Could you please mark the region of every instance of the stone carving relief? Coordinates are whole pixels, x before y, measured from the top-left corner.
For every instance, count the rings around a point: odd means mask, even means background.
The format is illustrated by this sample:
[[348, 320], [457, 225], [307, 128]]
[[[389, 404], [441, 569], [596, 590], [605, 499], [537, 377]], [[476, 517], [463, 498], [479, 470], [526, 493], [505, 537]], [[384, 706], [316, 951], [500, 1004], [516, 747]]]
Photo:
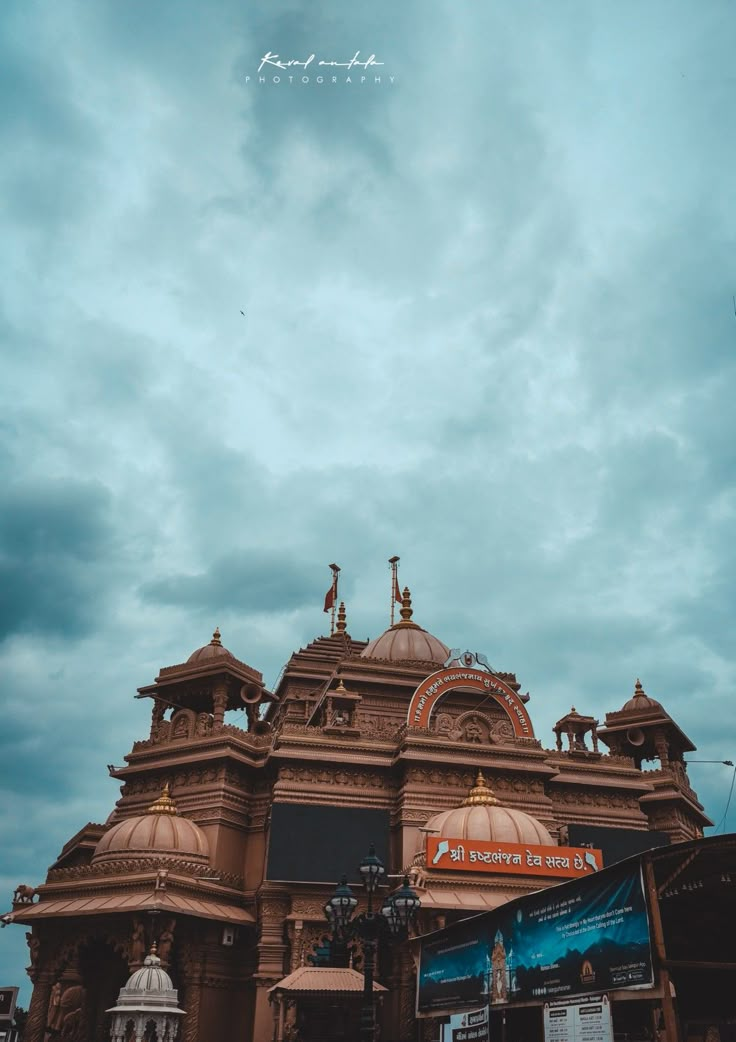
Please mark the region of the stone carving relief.
[[581, 789], [568, 789], [553, 794], [553, 800], [559, 803], [634, 810], [638, 809], [638, 801], [635, 796], [616, 793], [592, 792]]
[[515, 737], [512, 725], [507, 719], [499, 719], [491, 725], [490, 732], [492, 741], [500, 742], [513, 741]]
[[260, 918], [263, 923], [271, 924], [283, 922], [289, 913], [290, 905], [288, 901], [276, 900], [266, 900], [261, 904], [260, 913]]
[[53, 1040], [60, 1039], [64, 1042], [86, 1042], [86, 1031], [83, 1014], [86, 991], [80, 984], [70, 984], [65, 987], [61, 981], [57, 981], [52, 988], [46, 1025], [46, 1040]]
[[36, 895], [36, 889], [26, 884], [20, 884], [15, 889], [12, 900], [13, 905], [20, 904], [32, 904]]
[[316, 958], [317, 949], [329, 947], [330, 943], [330, 933], [327, 922], [320, 924], [306, 924], [299, 928], [298, 923], [290, 932], [291, 949], [290, 966], [290, 971], [295, 971], [298, 967], [313, 965]]
[[454, 719], [452, 715], [448, 713], [439, 713], [436, 718], [435, 727], [437, 733], [446, 737], [450, 736], [454, 729]]
[[25, 937], [29, 949], [30, 965], [29, 969], [31, 972], [36, 970], [40, 953], [40, 939], [33, 932], [26, 932]]
[[368, 738], [387, 739], [393, 739], [396, 734], [398, 726], [398, 722], [380, 714], [360, 712], [357, 715], [358, 726], [363, 736]]
[[196, 715], [192, 710], [186, 709], [179, 709], [173, 715], [171, 719], [171, 740], [188, 739], [194, 735], [196, 726]]
[[125, 783], [123, 792], [125, 796], [153, 793], [159, 794], [166, 780], [174, 790], [172, 794], [176, 797], [176, 789], [184, 788], [213, 783], [224, 779], [225, 771], [224, 767], [200, 767], [186, 771], [177, 771], [175, 775], [166, 777], [156, 776], [148, 776], [144, 778], [133, 779]]
[[142, 965], [146, 955], [146, 948], [145, 929], [141, 919], [134, 918], [133, 923], [133, 928], [129, 944], [128, 964], [130, 974]]
[[446, 788], [469, 789], [474, 783], [475, 775], [467, 771], [421, 768], [411, 767], [407, 772], [407, 780], [413, 782], [424, 785], [440, 786]]
[[385, 788], [385, 777], [377, 771], [348, 771], [317, 767], [285, 766], [279, 771], [279, 780], [296, 782], [308, 785], [317, 783], [327, 785], [348, 785], [352, 787], [367, 788]]

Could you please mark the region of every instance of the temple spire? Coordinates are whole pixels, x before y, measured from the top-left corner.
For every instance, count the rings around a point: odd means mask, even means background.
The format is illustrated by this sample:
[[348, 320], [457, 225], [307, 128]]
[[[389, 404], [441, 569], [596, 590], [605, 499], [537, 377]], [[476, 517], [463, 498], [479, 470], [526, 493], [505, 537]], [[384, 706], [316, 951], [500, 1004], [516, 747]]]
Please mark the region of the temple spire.
[[416, 625], [412, 620], [413, 611], [410, 591], [408, 586], [404, 588], [402, 596], [402, 606], [400, 611], [401, 621], [398, 625], [408, 624], [412, 625]]
[[176, 815], [178, 812], [175, 804], [170, 795], [169, 785], [167, 781], [160, 796], [148, 809], [148, 813], [167, 814]]
[[498, 805], [499, 802], [492, 790], [487, 784], [484, 775], [479, 768], [476, 778], [475, 784], [470, 790], [468, 795], [463, 802], [462, 806], [494, 805]]

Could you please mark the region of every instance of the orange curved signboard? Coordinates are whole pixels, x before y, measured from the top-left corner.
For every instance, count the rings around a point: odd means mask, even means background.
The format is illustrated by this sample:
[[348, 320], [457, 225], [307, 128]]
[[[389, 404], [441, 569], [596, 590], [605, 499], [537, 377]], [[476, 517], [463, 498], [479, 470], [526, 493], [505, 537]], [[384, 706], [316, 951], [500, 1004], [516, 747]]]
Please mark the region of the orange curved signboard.
[[561, 847], [545, 845], [505, 843], [466, 839], [446, 839], [428, 835], [426, 849], [426, 868], [442, 871], [459, 871], [569, 878], [576, 878], [596, 872], [603, 868], [602, 852], [596, 849]]
[[494, 675], [480, 670], [457, 667], [448, 667], [433, 673], [418, 686], [413, 695], [408, 709], [407, 724], [414, 727], [428, 727], [435, 705], [449, 692], [456, 689], [472, 690], [494, 699], [506, 713], [511, 723], [516, 737], [534, 737], [534, 731], [529, 717], [517, 693], [507, 684]]

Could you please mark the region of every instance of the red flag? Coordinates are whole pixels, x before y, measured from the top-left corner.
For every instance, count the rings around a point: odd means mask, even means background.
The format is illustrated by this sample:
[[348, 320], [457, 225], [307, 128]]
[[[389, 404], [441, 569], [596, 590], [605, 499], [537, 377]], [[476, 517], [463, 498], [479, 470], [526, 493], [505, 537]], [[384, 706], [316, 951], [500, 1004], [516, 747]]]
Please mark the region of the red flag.
[[399, 586], [398, 581], [396, 576], [394, 576], [393, 581], [393, 592], [394, 600], [400, 604], [402, 604], [403, 600], [401, 592]]
[[327, 592], [325, 596], [324, 609], [322, 610], [326, 613], [332, 610], [335, 604], [336, 596], [335, 582], [334, 581], [330, 588]]
[[325, 613], [329, 612], [334, 608], [337, 598], [339, 566], [332, 564], [330, 565], [333, 575], [332, 585], [325, 596], [324, 610]]

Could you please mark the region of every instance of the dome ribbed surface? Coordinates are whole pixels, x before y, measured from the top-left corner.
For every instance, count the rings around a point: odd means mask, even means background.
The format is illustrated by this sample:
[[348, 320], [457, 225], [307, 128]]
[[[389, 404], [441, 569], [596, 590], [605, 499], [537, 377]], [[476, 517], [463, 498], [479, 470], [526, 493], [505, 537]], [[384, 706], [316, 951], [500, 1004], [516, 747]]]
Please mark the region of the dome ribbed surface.
[[391, 627], [380, 636], [367, 644], [361, 654], [362, 658], [399, 662], [403, 661], [418, 662], [427, 662], [440, 665], [446, 661], [449, 655], [449, 649], [442, 642], [412, 621], [413, 612], [409, 588], [405, 586], [402, 597], [401, 621]]
[[[161, 960], [153, 952], [146, 957], [143, 967], [133, 973], [124, 987], [120, 989], [116, 1006], [106, 1012], [114, 1014], [121, 1014], [124, 1022], [126, 1016], [136, 1013], [142, 1014], [146, 1017], [151, 1016], [156, 1020], [160, 1016], [176, 1018], [185, 1014], [178, 1006], [178, 994], [169, 975], [161, 967]], [[164, 1024], [157, 1022], [158, 1029], [165, 1029]]]
[[125, 819], [115, 825], [101, 838], [96, 847], [93, 861], [114, 853], [128, 856], [132, 854], [169, 853], [208, 861], [209, 849], [206, 836], [194, 822], [179, 816], [159, 814], [148, 814]]
[[391, 661], [426, 661], [435, 664], [444, 664], [449, 654], [449, 648], [437, 638], [417, 625], [399, 623], [371, 641], [361, 653], [361, 657]]
[[193, 821], [179, 815], [166, 783], [160, 798], [149, 808], [148, 813], [127, 818], [114, 825], [101, 838], [97, 844], [92, 860], [92, 864], [141, 857], [166, 856], [207, 866], [209, 862], [209, 847], [206, 835]]
[[[144, 966], [132, 974], [125, 987], [126, 991], [142, 991], [159, 993], [173, 990], [173, 982], [169, 976], [160, 966], [160, 960], [158, 965], [150, 964]], [[150, 958], [146, 958], [146, 963], [151, 963]]]
[[213, 634], [213, 637], [210, 643], [197, 649], [191, 654], [187, 660], [189, 664], [204, 663], [218, 658], [233, 657], [230, 651], [221, 645], [220, 630], [216, 629]]
[[426, 827], [441, 837], [459, 839], [527, 844], [555, 845], [553, 838], [543, 824], [525, 812], [496, 805], [465, 806], [442, 812], [428, 820]]
[[643, 689], [641, 682], [637, 678], [633, 697], [626, 702], [620, 711], [623, 712], [631, 712], [629, 711], [643, 712], [647, 710], [661, 710], [662, 706], [659, 702], [649, 697]]

